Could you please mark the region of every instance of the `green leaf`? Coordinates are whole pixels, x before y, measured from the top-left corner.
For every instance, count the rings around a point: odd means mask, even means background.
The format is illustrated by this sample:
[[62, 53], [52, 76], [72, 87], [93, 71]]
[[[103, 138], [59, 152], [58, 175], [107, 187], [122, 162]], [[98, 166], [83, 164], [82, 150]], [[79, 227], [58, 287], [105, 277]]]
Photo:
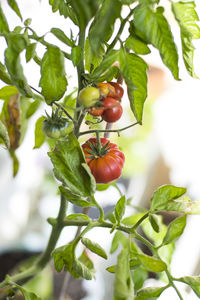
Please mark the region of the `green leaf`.
[[34, 95], [33, 94], [30, 88], [24, 75], [22, 66], [20, 60], [20, 54], [27, 46], [27, 40], [25, 36], [20, 34], [15, 33], [11, 33], [6, 35], [6, 39], [7, 41], [8, 47], [5, 51], [5, 63], [9, 74], [11, 78], [12, 83], [17, 87], [21, 94], [27, 97], [31, 97]]
[[36, 122], [35, 127], [35, 142], [34, 149], [40, 148], [43, 144], [45, 140], [45, 135], [42, 130], [42, 125], [45, 118], [46, 117], [41, 116]]
[[74, 45], [74, 42], [68, 38], [62, 30], [58, 28], [52, 28], [50, 32], [54, 35], [61, 41], [67, 45], [71, 47], [75, 46]]
[[171, 211], [175, 211], [186, 214], [190, 215], [199, 215], [200, 213], [200, 200], [194, 201], [183, 201], [182, 199], [178, 200], [180, 199], [174, 201], [170, 201], [164, 206], [163, 206], [161, 210]]
[[66, 186], [70, 189], [72, 193], [85, 197], [93, 195], [95, 191], [95, 180], [83, 166], [85, 159], [81, 148], [79, 143], [77, 139], [72, 132], [65, 141], [57, 141], [55, 147], [53, 151], [48, 153], [54, 166], [54, 173], [57, 179], [59, 180]]
[[19, 9], [17, 2], [14, 0], [7, 0], [7, 1], [9, 5], [13, 10], [19, 17], [21, 20], [22, 22], [22, 16]]
[[123, 249], [122, 249], [121, 253], [118, 255], [117, 264], [115, 268], [115, 272], [114, 289], [114, 296], [117, 297], [124, 299], [133, 299], [134, 291], [134, 287], [130, 272], [129, 263], [129, 252], [127, 247]]
[[149, 220], [151, 224], [153, 229], [154, 229], [154, 231], [158, 233], [159, 232], [161, 231], [160, 225], [159, 218], [156, 214], [149, 214]]
[[74, 66], [78, 66], [79, 63], [81, 59], [82, 54], [82, 50], [80, 46], [76, 46], [72, 47], [72, 53], [71, 51], [72, 61]]
[[193, 65], [193, 61], [194, 51], [195, 49], [191, 40], [200, 38], [200, 29], [196, 23], [199, 19], [197, 14], [195, 10], [195, 4], [193, 1], [183, 2], [185, 1], [181, 1], [179, 2], [172, 2], [172, 10], [177, 21], [180, 27], [181, 38], [182, 46], [183, 59], [185, 64], [185, 66], [189, 74], [193, 77], [197, 77], [194, 71]]
[[57, 272], [61, 272], [65, 266], [65, 269], [71, 273], [74, 278], [78, 278], [79, 276], [76, 272], [73, 267], [74, 253], [74, 247], [73, 243], [69, 243], [68, 245], [62, 246], [58, 248], [53, 251], [52, 255], [54, 259], [54, 264]]
[[104, 0], [98, 11], [96, 12], [95, 17], [90, 27], [89, 34], [89, 42], [92, 50], [98, 57], [99, 53], [99, 49], [102, 43], [106, 40], [110, 30], [114, 24], [116, 19], [120, 17], [121, 8], [122, 4], [117, 0]]
[[135, 214], [125, 218], [122, 220], [122, 223], [127, 226], [133, 226], [146, 214], [144, 213], [137, 213], [139, 214]]
[[107, 259], [107, 255], [105, 251], [99, 244], [95, 243], [89, 239], [87, 238], [82, 238], [81, 241], [83, 244], [84, 245], [91, 251], [105, 259]]
[[154, 209], [161, 210], [163, 206], [164, 207], [165, 207], [168, 201], [176, 199], [180, 197], [184, 194], [185, 194], [187, 190], [184, 188], [180, 187], [176, 187], [172, 185], [165, 185], [160, 187], [154, 192], [154, 193], [151, 199], [151, 210], [156, 210]]
[[125, 52], [124, 49], [121, 49], [120, 54], [120, 71], [127, 85], [127, 89], [128, 95], [130, 102], [130, 106], [138, 122], [142, 121], [143, 108], [147, 95], [147, 76], [146, 71], [148, 67], [147, 65], [142, 58], [139, 57], [134, 54]]
[[169, 267], [171, 263], [172, 256], [175, 249], [175, 244], [173, 243], [169, 243], [171, 244], [168, 244], [159, 248], [158, 252], [160, 257], [168, 266]]
[[10, 141], [7, 129], [6, 127], [0, 119], [0, 138], [2, 139], [8, 149], [10, 146]]
[[93, 73], [88, 75], [90, 80], [93, 81], [97, 80], [98, 82], [99, 77], [112, 66], [115, 62], [119, 60], [119, 55], [120, 51], [118, 50], [112, 50], [107, 54], [99, 65], [93, 72]]
[[49, 0], [49, 3], [52, 7], [52, 11], [55, 12], [58, 10], [60, 14], [66, 18], [68, 18], [68, 17], [73, 21], [75, 25], [78, 25], [78, 20], [76, 15], [74, 11], [71, 7], [70, 4], [66, 3], [65, 0]]
[[[25, 299], [26, 300], [42, 300], [42, 299], [32, 292], [31, 292], [17, 284], [11, 281], [9, 282], [11, 286], [12, 285], [13, 288], [18, 288], [16, 289], [20, 290], [23, 295]], [[9, 276], [5, 277], [9, 280]]]
[[185, 228], [186, 224], [186, 215], [179, 217], [172, 221], [168, 227], [167, 232], [165, 236], [162, 244], [165, 245], [175, 241], [177, 239], [181, 236]]
[[96, 273], [95, 272], [94, 265], [92, 261], [88, 256], [87, 251], [88, 250], [84, 249], [81, 255], [78, 259], [78, 260], [82, 263], [89, 269], [92, 274]]
[[34, 58], [36, 52], [35, 52], [37, 44], [35, 43], [31, 43], [33, 44], [29, 44], [26, 49], [26, 62], [28, 62], [33, 58]]
[[168, 286], [163, 286], [165, 287], [150, 287], [144, 288], [138, 291], [136, 295], [135, 300], [144, 300], [146, 299], [151, 300], [149, 299], [153, 300], [157, 299]]
[[85, 56], [85, 69], [89, 72], [91, 72], [92, 68], [95, 69], [100, 63], [102, 59], [105, 52], [105, 49], [103, 45], [100, 45], [99, 50], [98, 56], [94, 54], [92, 50], [89, 42], [87, 37], [87, 39], [85, 41], [84, 58]]
[[[131, 270], [134, 269], [140, 265], [140, 261], [139, 260], [135, 258], [136, 259], [132, 259], [129, 261], [129, 265]], [[112, 265], [114, 266], [107, 267], [106, 270], [111, 273], [115, 273], [116, 265]]]
[[121, 220], [125, 212], [126, 204], [126, 200], [125, 196], [122, 196], [118, 201], [115, 207], [115, 216], [118, 223], [120, 223]]
[[164, 17], [163, 12], [164, 11], [163, 7], [158, 7], [156, 11], [155, 11], [149, 6], [145, 4], [140, 4], [135, 8], [134, 13], [134, 24], [137, 30], [141, 31], [148, 43], [150, 43], [159, 50], [162, 59], [164, 64], [169, 68], [173, 75], [176, 80], [179, 80], [178, 55], [177, 50], [171, 31], [171, 30], [166, 18]]
[[9, 27], [5, 16], [1, 7], [1, 3], [0, 5], [0, 33], [10, 32], [9, 31]]
[[76, 273], [81, 277], [87, 280], [92, 280], [92, 276], [93, 278], [92, 274], [88, 268], [82, 263], [78, 260], [74, 260], [73, 263], [73, 267]]
[[78, 221], [90, 221], [90, 219], [87, 215], [83, 214], [70, 214], [72, 215], [68, 215], [66, 218], [67, 220]]
[[82, 198], [81, 200], [79, 195], [75, 195], [70, 192], [71, 191], [66, 189], [62, 186], [59, 187], [61, 193], [66, 197], [67, 201], [68, 201], [77, 206], [84, 207], [90, 207], [94, 205], [92, 202], [87, 201], [83, 199]]
[[40, 106], [41, 105], [41, 101], [37, 100], [36, 100], [31, 103], [30, 104], [26, 112], [26, 117], [27, 119], [31, 117], [37, 110]]
[[200, 276], [184, 276], [186, 277], [182, 277], [178, 279], [177, 280], [185, 283], [189, 285], [190, 285], [190, 286], [199, 298], [200, 296]]
[[141, 261], [142, 265], [148, 270], [152, 272], [161, 272], [167, 269], [167, 267], [166, 263], [159, 259], [154, 257], [143, 254], [137, 254], [137, 258]]
[[24, 25], [28, 27], [29, 26], [31, 25], [32, 21], [32, 19], [31, 18], [27, 18], [24, 22]]
[[13, 176], [14, 178], [17, 174], [19, 170], [19, 161], [16, 155], [15, 151], [10, 149], [10, 150], [9, 152], [11, 157], [13, 161]]
[[0, 89], [0, 99], [5, 100], [9, 100], [11, 96], [12, 96], [18, 93], [18, 89], [14, 86], [6, 86]]
[[134, 283], [134, 290], [136, 291], [142, 288], [144, 284], [144, 282], [148, 279], [149, 275], [148, 277], [148, 272], [141, 264], [140, 266], [136, 268], [137, 269], [131, 271], [132, 276]]
[[54, 46], [48, 46], [47, 50], [43, 57], [41, 67], [41, 77], [39, 85], [42, 87], [42, 93], [44, 96], [47, 103], [48, 104], [50, 104], [55, 101], [61, 99], [64, 94], [66, 90], [67, 84], [67, 80], [65, 76], [64, 61], [64, 56], [60, 49], [58, 47]]
[[151, 52], [149, 48], [146, 43], [135, 36], [129, 36], [125, 42], [126, 47], [131, 50], [135, 52], [137, 54], [143, 54], [141, 55], [149, 54]]
[[110, 254], [113, 254], [118, 248], [120, 243], [125, 247], [127, 244], [127, 239], [124, 234], [120, 231], [117, 231], [114, 236], [112, 242], [110, 252]]
[[1, 79], [4, 83], [9, 84], [11, 84], [11, 80], [9, 75], [6, 71], [6, 67], [0, 62], [0, 81]]

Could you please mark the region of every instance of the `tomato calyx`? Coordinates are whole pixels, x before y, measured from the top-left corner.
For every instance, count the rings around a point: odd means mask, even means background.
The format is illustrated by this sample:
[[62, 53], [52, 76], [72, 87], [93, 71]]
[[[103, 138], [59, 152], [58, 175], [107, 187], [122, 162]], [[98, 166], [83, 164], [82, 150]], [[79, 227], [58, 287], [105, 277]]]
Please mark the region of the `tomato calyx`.
[[87, 153], [91, 155], [88, 155], [87, 158], [95, 159], [96, 158], [103, 157], [110, 149], [109, 142], [110, 144], [109, 140], [103, 147], [101, 143], [100, 146], [97, 139], [95, 144], [90, 142], [89, 140], [88, 143], [89, 147], [90, 145], [91, 150], [89, 149], [87, 149]]

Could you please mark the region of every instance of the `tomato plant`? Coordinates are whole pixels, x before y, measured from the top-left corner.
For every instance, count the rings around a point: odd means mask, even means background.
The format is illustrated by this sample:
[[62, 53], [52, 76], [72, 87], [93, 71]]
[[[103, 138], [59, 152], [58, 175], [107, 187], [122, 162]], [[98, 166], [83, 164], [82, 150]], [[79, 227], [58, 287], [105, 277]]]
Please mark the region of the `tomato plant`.
[[82, 147], [86, 158], [87, 164], [88, 164], [93, 175], [97, 183], [108, 183], [119, 178], [121, 175], [124, 164], [125, 158], [123, 153], [118, 148], [116, 144], [112, 143], [106, 138], [101, 138], [100, 143], [101, 141], [100, 149], [98, 149], [98, 143], [97, 138], [91, 138], [82, 145]]
[[[192, 201], [184, 195], [187, 189], [170, 185], [161, 186], [153, 193], [148, 208], [139, 208], [139, 213], [132, 212], [131, 216], [124, 218], [126, 204], [131, 209], [135, 204], [122, 193], [114, 180], [120, 178], [125, 161], [123, 151], [107, 137], [112, 133], [119, 136], [121, 132], [138, 125], [142, 125], [144, 104], [147, 98], [147, 75], [148, 65], [144, 55], [151, 55], [151, 49], [156, 48], [164, 64], [169, 70], [175, 80], [180, 80], [179, 69], [179, 53], [182, 53], [183, 62], [189, 75], [196, 78], [193, 62], [195, 50], [193, 40], [200, 39], [200, 29], [197, 22], [199, 18], [193, 1], [179, 1], [171, 0], [167, 8], [172, 10], [170, 14], [164, 12], [164, 3], [152, 0], [86, 0], [50, 0], [49, 4], [53, 12], [66, 19], [66, 28], [47, 28], [38, 34], [31, 24], [31, 18], [23, 20], [23, 1], [7, 0], [0, 2], [0, 37], [3, 50], [0, 63], [0, 80], [3, 86], [0, 90], [0, 97], [3, 101], [1, 106], [0, 121], [0, 143], [5, 145], [13, 162], [13, 176], [17, 176], [20, 163], [17, 150], [22, 144], [32, 115], [39, 116], [35, 123], [35, 149], [40, 148], [46, 142], [54, 145], [47, 151], [52, 164], [52, 178], [56, 178], [55, 183], [59, 183], [60, 207], [56, 218], [48, 218], [48, 223], [52, 226], [50, 237], [45, 249], [30, 266], [26, 264], [23, 271], [6, 277], [0, 284], [0, 293], [3, 300], [8, 297], [11, 288], [13, 294], [18, 290], [28, 299], [40, 300], [41, 297], [21, 286], [35, 276], [50, 262], [53, 256], [55, 268], [58, 272], [64, 271], [71, 273], [76, 278], [91, 280], [94, 276], [94, 267], [87, 251], [91, 251], [105, 259], [109, 258], [102, 246], [84, 236], [98, 226], [115, 232], [112, 243], [111, 252], [115, 252], [120, 244], [121, 249], [115, 264], [106, 269], [115, 276], [114, 282], [113, 299], [125, 300], [132, 299], [156, 299], [167, 289], [172, 287], [180, 300], [184, 300], [175, 281], [180, 281], [190, 286], [200, 299], [199, 277], [190, 276], [175, 278], [171, 271], [170, 265], [175, 241], [183, 234], [188, 214], [200, 214], [200, 201]], [[121, 195], [114, 208], [105, 216], [100, 201], [96, 201], [96, 191], [105, 190], [112, 185]], [[125, 87], [129, 101], [129, 107], [135, 121], [120, 128], [112, 128], [112, 123], [118, 121], [123, 112], [123, 98], [124, 91], [121, 84]], [[165, 274], [165, 280], [162, 287], [143, 288], [149, 272]], [[56, 248], [59, 237], [64, 227], [76, 227], [76, 233], [72, 239], [60, 247]], [[158, 213], [172, 211], [182, 215], [173, 220], [167, 227]], [[25, 62], [38, 69], [38, 85], [32, 86], [31, 74], [25, 70]], [[171, 28], [175, 23], [179, 28], [181, 45], [176, 45]], [[73, 205], [82, 207], [82, 214], [71, 213], [67, 210], [69, 201]], [[87, 212], [91, 206], [97, 207], [99, 215], [97, 219], [90, 218]], [[44, 111], [48, 108], [53, 115], [44, 120]], [[10, 19], [10, 8], [16, 15], [18, 22]], [[77, 245], [82, 249], [82, 255], [77, 256]], [[149, 249], [151, 256], [144, 253], [144, 245]], [[49, 34], [54, 36], [55, 40], [51, 44]], [[80, 142], [86, 135], [85, 142], [81, 147]], [[89, 114], [102, 117], [93, 119]], [[142, 230], [138, 231], [141, 226], [146, 236], [141, 235]], [[45, 139], [45, 134], [55, 140]], [[172, 25], [170, 17], [172, 13], [174, 17]], [[118, 29], [114, 29], [118, 21]]]

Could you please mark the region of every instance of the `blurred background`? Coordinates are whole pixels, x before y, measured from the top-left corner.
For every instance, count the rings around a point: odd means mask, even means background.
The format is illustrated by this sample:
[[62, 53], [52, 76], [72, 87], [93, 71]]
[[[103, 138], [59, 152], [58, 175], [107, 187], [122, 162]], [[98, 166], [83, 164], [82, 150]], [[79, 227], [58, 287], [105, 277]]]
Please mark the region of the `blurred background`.
[[[200, 117], [199, 80], [190, 78], [185, 71], [180, 52], [180, 73], [181, 81], [175, 81], [170, 73], [163, 64], [157, 51], [151, 47], [152, 53], [143, 57], [150, 67], [148, 73], [149, 82], [148, 95], [144, 110], [143, 125], [132, 128], [122, 133], [120, 138], [113, 134], [110, 139], [118, 144], [125, 154], [126, 160], [123, 176], [118, 182], [118, 186], [127, 197], [132, 197], [133, 208], [127, 209], [127, 215], [133, 214], [137, 207], [148, 208], [150, 199], [153, 192], [159, 185], [168, 184], [186, 187], [192, 200], [200, 200]], [[44, 249], [51, 229], [46, 220], [48, 216], [55, 217], [59, 206], [59, 197], [57, 193], [57, 185], [52, 176], [52, 167], [47, 155], [48, 145], [44, 144], [40, 149], [34, 149], [34, 126], [38, 117], [45, 114], [46, 107], [41, 107], [40, 111], [31, 118], [26, 136], [21, 146], [16, 152], [20, 162], [19, 172], [16, 178], [12, 178], [12, 161], [4, 147], [0, 145], [0, 271], [2, 276], [7, 268], [12, 268], [13, 264], [26, 257], [27, 253], [38, 253]], [[186, 229], [182, 237], [178, 240], [172, 260], [171, 270], [175, 278], [186, 275], [198, 275], [200, 271], [200, 240], [198, 232], [200, 225], [200, 216], [188, 216]], [[47, 33], [45, 39], [56, 44], [64, 50], [70, 50], [49, 32], [52, 27], [61, 28], [69, 36], [72, 27], [75, 37], [78, 32], [71, 22], [63, 18], [57, 13], [52, 13], [51, 8], [46, 0], [38, 1], [29, 1], [17, 0], [24, 19], [32, 18], [31, 26], [39, 36]], [[96, 279], [89, 282], [83, 282], [78, 295], [73, 294], [73, 280], [68, 278], [68, 293], [73, 300], [79, 299], [90, 300], [105, 300], [112, 299], [112, 282], [114, 276], [105, 271], [106, 267], [115, 263], [117, 254], [113, 254], [107, 264], [92, 254], [92, 258], [97, 269]], [[53, 274], [48, 268], [44, 272], [46, 276], [36, 278], [35, 282], [30, 284], [37, 286], [37, 293], [44, 299], [59, 299], [53, 295], [62, 288], [63, 274]], [[23, 53], [21, 57], [24, 67], [24, 71], [30, 85], [38, 89], [40, 69], [33, 61], [26, 64]], [[118, 191], [112, 185], [107, 191], [97, 193], [97, 200], [107, 209], [116, 203], [120, 196]], [[87, 235], [100, 244], [109, 252], [111, 241], [110, 233], [106, 230], [97, 229]], [[130, 109], [126, 92], [123, 98], [124, 115], [116, 124], [115, 127], [123, 127], [135, 121]], [[72, 64], [66, 60], [66, 71], [68, 79], [68, 90], [69, 94], [77, 86], [76, 73]], [[0, 0], [11, 29], [20, 24], [19, 20], [4, 0]], [[63, 230], [58, 246], [65, 244], [74, 237], [75, 229]], [[174, 20], [167, 6], [166, 13], [170, 19], [175, 40], [180, 45], [179, 31]], [[199, 299], [185, 286], [180, 283], [180, 289], [185, 299], [192, 300]], [[198, 40], [195, 45], [197, 49], [194, 59], [195, 73], [200, 76], [199, 67], [199, 56], [200, 46]], [[173, 290], [168, 289], [158, 298], [164, 300], [170, 297], [176, 300], [177, 296]], [[0, 56], [0, 61], [4, 61], [5, 40], [1, 37]], [[164, 217], [165, 222], [169, 223], [176, 215], [167, 213]], [[41, 58], [45, 51], [45, 47], [38, 45], [36, 50]], [[155, 284], [155, 279], [151, 278], [144, 285], [151, 286]], [[58, 278], [52, 287], [53, 277]], [[0, 111], [3, 103], [0, 98]], [[0, 88], [5, 85], [0, 81]], [[70, 205], [69, 210], [74, 211]]]

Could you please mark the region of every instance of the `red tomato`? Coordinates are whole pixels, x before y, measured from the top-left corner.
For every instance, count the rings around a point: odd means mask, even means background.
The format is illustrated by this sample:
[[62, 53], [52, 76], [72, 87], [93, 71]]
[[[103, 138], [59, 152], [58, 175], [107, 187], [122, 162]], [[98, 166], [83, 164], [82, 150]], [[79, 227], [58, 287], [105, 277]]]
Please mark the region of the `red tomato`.
[[111, 97], [108, 97], [103, 100], [104, 106], [104, 111], [102, 115], [103, 120], [104, 120], [109, 123], [111, 123], [115, 122], [120, 119], [121, 116], [123, 112], [123, 109], [119, 101]]
[[[82, 147], [87, 163], [90, 168], [91, 172], [95, 178], [97, 183], [108, 183], [120, 177], [121, 175], [125, 160], [124, 154], [119, 150], [117, 145], [111, 142], [106, 138], [101, 138], [101, 146], [105, 148], [101, 149], [102, 153], [98, 153], [97, 140], [96, 138], [91, 138], [83, 144]], [[91, 147], [91, 143], [93, 146], [95, 147]], [[91, 151], [93, 152], [91, 155]]]
[[122, 87], [119, 83], [115, 82], [109, 82], [109, 84], [115, 88], [115, 96], [111, 96], [119, 100], [121, 100], [122, 96], [123, 98], [124, 91]]

